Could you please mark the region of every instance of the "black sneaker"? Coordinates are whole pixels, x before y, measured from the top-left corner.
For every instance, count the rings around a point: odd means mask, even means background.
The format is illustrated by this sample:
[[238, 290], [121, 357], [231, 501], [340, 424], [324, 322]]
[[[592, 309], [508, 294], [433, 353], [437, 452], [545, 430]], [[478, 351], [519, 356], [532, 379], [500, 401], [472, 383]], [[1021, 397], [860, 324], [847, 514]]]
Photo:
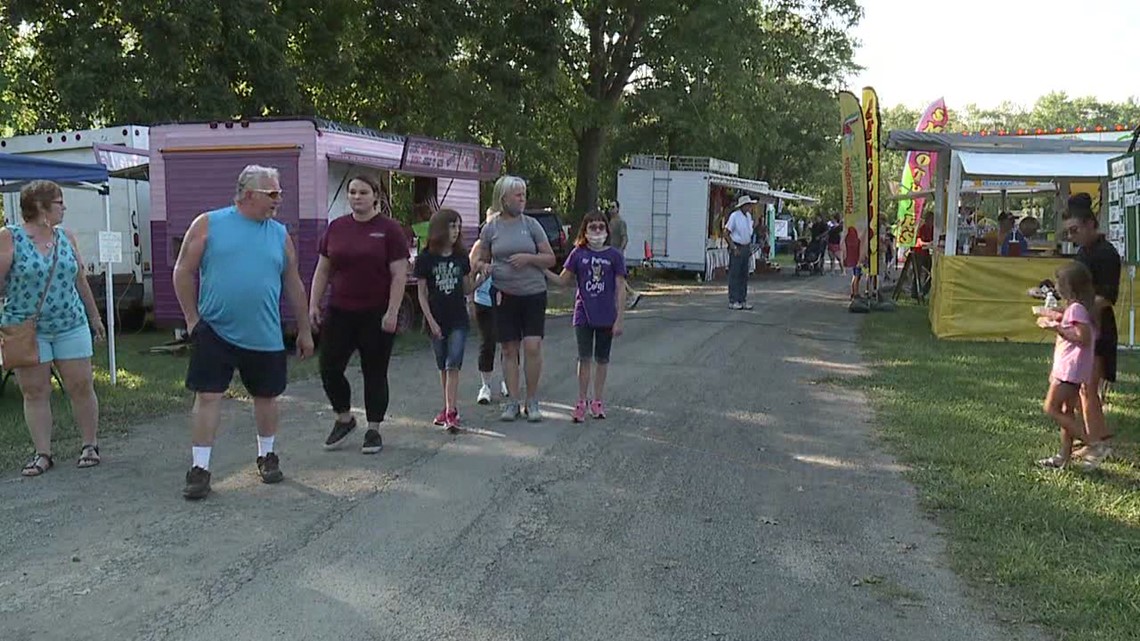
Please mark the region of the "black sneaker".
[[283, 474], [279, 468], [279, 459], [275, 452], [270, 452], [263, 457], [257, 457], [257, 463], [258, 471], [263, 483], [270, 484], [277, 483], [283, 480]]
[[334, 421], [334, 425], [324, 444], [324, 449], [331, 450], [336, 448], [343, 444], [347, 437], [356, 429], [357, 424], [354, 416], [347, 422]]
[[363, 454], [372, 454], [379, 453], [383, 448], [382, 438], [378, 430], [370, 429], [365, 432], [364, 442], [361, 450]]
[[183, 490], [183, 497], [189, 500], [196, 500], [204, 498], [210, 493], [210, 482], [211, 476], [210, 472], [200, 467], [193, 467], [186, 473], [186, 485]]

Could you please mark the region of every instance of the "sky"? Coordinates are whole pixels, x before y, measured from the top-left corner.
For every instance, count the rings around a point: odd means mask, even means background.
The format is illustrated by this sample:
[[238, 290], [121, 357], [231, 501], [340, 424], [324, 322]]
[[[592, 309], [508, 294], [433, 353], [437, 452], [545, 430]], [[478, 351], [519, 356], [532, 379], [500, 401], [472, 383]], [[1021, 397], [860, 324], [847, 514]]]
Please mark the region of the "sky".
[[[972, 103], [987, 109], [1007, 100], [1030, 108], [1038, 96], [1057, 90], [1073, 96], [1093, 96], [1104, 101], [1121, 101], [1140, 94], [1140, 0], [1080, 0], [1073, 2], [1017, 0], [861, 0], [865, 15], [853, 34], [860, 42], [854, 61], [865, 69], [850, 80], [848, 87], [858, 92], [865, 86], [874, 86], [884, 107], [901, 103], [920, 110], [941, 96], [952, 110]], [[942, 7], [941, 18], [923, 14], [923, 7]], [[938, 48], [935, 56], [923, 56], [933, 47]]]

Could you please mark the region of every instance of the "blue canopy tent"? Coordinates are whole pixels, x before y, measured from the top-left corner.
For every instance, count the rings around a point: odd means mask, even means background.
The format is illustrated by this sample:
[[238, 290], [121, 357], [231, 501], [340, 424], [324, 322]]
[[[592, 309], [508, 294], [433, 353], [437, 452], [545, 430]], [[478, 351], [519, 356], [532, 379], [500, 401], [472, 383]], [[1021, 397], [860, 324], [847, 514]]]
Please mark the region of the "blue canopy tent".
[[50, 180], [65, 186], [91, 188], [103, 191], [108, 181], [108, 170], [104, 165], [63, 162], [14, 154], [0, 153], [0, 186], [4, 192], [18, 191], [23, 184], [35, 180]]
[[[0, 192], [17, 192], [27, 183], [36, 180], [50, 180], [65, 188], [88, 189], [98, 191], [103, 197], [106, 231], [111, 232], [109, 173], [106, 166], [99, 164], [88, 164], [64, 162], [15, 154], [0, 153]], [[113, 299], [111, 268], [108, 262], [106, 271], [107, 321], [109, 368], [112, 386], [117, 383], [117, 371], [115, 353]], [[10, 222], [15, 222], [15, 212], [7, 212]]]

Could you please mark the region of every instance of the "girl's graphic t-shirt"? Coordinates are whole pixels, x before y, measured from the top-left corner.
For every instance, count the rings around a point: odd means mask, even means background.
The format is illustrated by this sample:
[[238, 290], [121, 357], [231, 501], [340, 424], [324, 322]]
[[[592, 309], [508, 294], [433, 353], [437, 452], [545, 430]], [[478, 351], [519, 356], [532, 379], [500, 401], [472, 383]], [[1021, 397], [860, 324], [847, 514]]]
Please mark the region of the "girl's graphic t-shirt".
[[1094, 345], [1096, 331], [1092, 324], [1089, 312], [1082, 303], [1074, 302], [1067, 307], [1060, 322], [1061, 328], [1070, 328], [1078, 324], [1082, 324], [1093, 329], [1093, 339], [1086, 345], [1078, 345], [1058, 335], [1056, 338], [1051, 377], [1056, 380], [1076, 384], [1082, 384], [1091, 380], [1094, 370]]
[[576, 247], [566, 259], [563, 268], [576, 275], [577, 285], [573, 321], [573, 326], [611, 327], [617, 320], [617, 276], [627, 277], [627, 271], [624, 259], [620, 251], [612, 247], [606, 247], [598, 251], [593, 250], [588, 247]]
[[467, 328], [469, 324], [464, 287], [464, 279], [471, 271], [470, 263], [467, 255], [457, 254], [442, 256], [426, 252], [415, 258], [414, 275], [418, 278], [426, 280], [428, 287], [428, 302], [432, 315], [440, 326], [442, 332], [446, 334], [453, 329]]

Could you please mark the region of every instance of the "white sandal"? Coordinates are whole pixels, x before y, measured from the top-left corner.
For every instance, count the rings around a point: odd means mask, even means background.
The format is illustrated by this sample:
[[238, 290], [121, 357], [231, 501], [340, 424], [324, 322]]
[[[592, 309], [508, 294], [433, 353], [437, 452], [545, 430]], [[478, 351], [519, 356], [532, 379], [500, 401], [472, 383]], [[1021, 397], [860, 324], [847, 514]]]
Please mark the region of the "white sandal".
[[1062, 469], [1066, 466], [1067, 462], [1059, 453], [1050, 457], [1036, 461], [1036, 464], [1040, 467], [1048, 469]]

